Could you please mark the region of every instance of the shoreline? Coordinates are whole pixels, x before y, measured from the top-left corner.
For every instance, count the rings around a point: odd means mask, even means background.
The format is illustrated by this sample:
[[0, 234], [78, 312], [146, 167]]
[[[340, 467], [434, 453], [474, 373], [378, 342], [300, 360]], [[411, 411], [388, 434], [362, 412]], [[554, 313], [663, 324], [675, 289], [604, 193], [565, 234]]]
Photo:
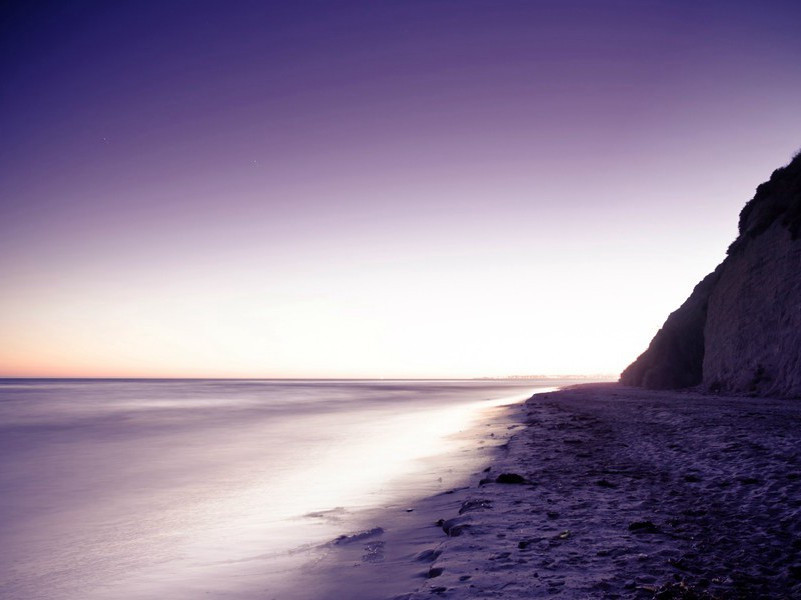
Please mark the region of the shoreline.
[[456, 453], [432, 457], [432, 476], [439, 475], [439, 492], [426, 496], [410, 496], [379, 508], [362, 510], [357, 521], [358, 527], [316, 548], [325, 550], [324, 556], [308, 563], [304, 569], [304, 589], [287, 593], [286, 588], [273, 596], [277, 599], [320, 600], [330, 598], [346, 598], [350, 600], [382, 600], [410, 598], [428, 579], [432, 561], [441, 553], [440, 545], [446, 537], [440, 523], [443, 517], [459, 510], [483, 469], [492, 464], [505, 452], [504, 448], [515, 432], [523, 427], [525, 400], [509, 404], [498, 404], [485, 407], [485, 416], [455, 436], [463, 448]]
[[[338, 585], [345, 592], [327, 596], [353, 599], [348, 589], [360, 573], [373, 578], [374, 565], [386, 565], [387, 595], [417, 589], [420, 581], [405, 555], [418, 551], [417, 544], [437, 536], [425, 527], [434, 520], [415, 507], [421, 499], [465, 485], [473, 471], [491, 460], [489, 452], [476, 452], [477, 437], [500, 403], [525, 401], [537, 388], [533, 385], [441, 382], [432, 384], [372, 383], [352, 385], [191, 382], [165, 385], [150, 382], [62, 384], [34, 382], [27, 386], [3, 386], [4, 458], [2, 539], [11, 550], [0, 567], [0, 596], [23, 600], [89, 598], [148, 599], [162, 594], [174, 599], [216, 598], [313, 600], [327, 586]], [[343, 567], [341, 575], [325, 568], [332, 564]], [[375, 589], [366, 589], [363, 598], [375, 598]]]
[[792, 400], [710, 396], [687, 392], [658, 392], [607, 384], [587, 384], [533, 396], [513, 412], [524, 419], [484, 473], [474, 475], [468, 487], [455, 490], [445, 502], [435, 506], [440, 518], [425, 529], [436, 538], [428, 556], [416, 555], [421, 585], [413, 592], [392, 596], [396, 600], [559, 597], [564, 598], [801, 598], [801, 403]]

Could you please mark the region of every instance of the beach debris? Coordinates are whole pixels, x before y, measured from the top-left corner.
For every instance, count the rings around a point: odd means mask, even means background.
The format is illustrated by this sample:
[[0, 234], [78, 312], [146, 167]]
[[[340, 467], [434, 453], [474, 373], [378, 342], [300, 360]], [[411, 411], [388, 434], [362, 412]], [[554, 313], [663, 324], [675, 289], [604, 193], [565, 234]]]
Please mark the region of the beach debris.
[[514, 473], [503, 473], [496, 477], [495, 482], [503, 484], [525, 484], [530, 483], [526, 478], [518, 474]]
[[713, 595], [708, 592], [689, 585], [683, 581], [679, 582], [671, 582], [663, 585], [657, 588], [653, 588], [653, 586], [639, 586], [641, 590], [654, 593], [653, 600], [718, 600], [719, 597]]
[[362, 562], [371, 563], [379, 563], [384, 561], [384, 553], [385, 541], [373, 541], [366, 544], [364, 548], [365, 553], [361, 558]]
[[438, 558], [441, 554], [441, 550], [428, 549], [421, 552], [416, 556], [415, 560], [422, 562], [432, 562]]
[[322, 519], [336, 523], [341, 522], [347, 511], [344, 507], [337, 507], [332, 509], [311, 512], [304, 515], [304, 518]]
[[659, 527], [652, 522], [647, 520], [645, 521], [637, 521], [630, 523], [628, 527], [629, 531], [636, 533], [659, 533], [660, 531]]
[[439, 493], [438, 496], [440, 496], [451, 495], [455, 493], [469, 488], [469, 486], [462, 486], [464, 487], [460, 487], [447, 490]]
[[668, 558], [668, 564], [682, 571], [694, 573], [698, 573], [700, 570], [691, 563], [690, 557], [684, 556], [677, 559], [673, 558]]
[[349, 535], [341, 535], [336, 538], [330, 543], [336, 545], [345, 545], [380, 535], [384, 533], [384, 529], [380, 527], [376, 527], [371, 529]]
[[485, 499], [473, 499], [464, 501], [461, 506], [459, 512], [460, 515], [466, 512], [469, 512], [477, 510], [488, 509], [492, 508], [492, 501]]
[[466, 529], [470, 527], [465, 518], [456, 517], [442, 522], [441, 527], [448, 537], [457, 537], [463, 533]]

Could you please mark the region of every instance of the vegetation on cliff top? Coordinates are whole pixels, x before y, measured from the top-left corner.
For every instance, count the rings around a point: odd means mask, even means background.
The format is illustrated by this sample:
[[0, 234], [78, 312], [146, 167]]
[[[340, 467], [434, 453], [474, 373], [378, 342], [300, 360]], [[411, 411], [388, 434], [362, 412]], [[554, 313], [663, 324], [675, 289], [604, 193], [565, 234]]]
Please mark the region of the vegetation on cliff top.
[[783, 226], [789, 229], [794, 240], [801, 236], [801, 150], [789, 164], [774, 171], [768, 181], [759, 185], [754, 196], [742, 209], [739, 220], [739, 237], [729, 246], [728, 253], [731, 254], [742, 249], [749, 240], [759, 236], [779, 219]]

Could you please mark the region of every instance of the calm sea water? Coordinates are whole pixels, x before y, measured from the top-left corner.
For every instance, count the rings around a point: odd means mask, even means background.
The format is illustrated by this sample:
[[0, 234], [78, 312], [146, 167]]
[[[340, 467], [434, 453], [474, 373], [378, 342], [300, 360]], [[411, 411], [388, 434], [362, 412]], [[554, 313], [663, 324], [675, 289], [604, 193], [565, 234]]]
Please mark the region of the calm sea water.
[[422, 381], [102, 380], [0, 380], [0, 597], [9, 599], [178, 598], [250, 598], [256, 584], [269, 595], [316, 547], [355, 528], [359, 511], [413, 500], [416, 495], [432, 493], [443, 486], [441, 467], [461, 449], [458, 433], [476, 424], [487, 407], [521, 400], [547, 385], [529, 381]]

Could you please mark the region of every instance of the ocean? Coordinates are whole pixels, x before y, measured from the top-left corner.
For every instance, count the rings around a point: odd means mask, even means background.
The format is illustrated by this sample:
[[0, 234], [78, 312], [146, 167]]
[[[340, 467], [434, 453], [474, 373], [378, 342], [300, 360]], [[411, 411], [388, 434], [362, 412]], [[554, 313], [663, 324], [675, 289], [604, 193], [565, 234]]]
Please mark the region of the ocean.
[[555, 384], [528, 380], [391, 381], [181, 380], [0, 380], [0, 596], [8, 600], [251, 598], [293, 598], [292, 586], [304, 564], [320, 559], [341, 540], [364, 527], [362, 516], [372, 510], [398, 510], [461, 482], [484, 456], [470, 445], [469, 430], [478, 427], [489, 410], [524, 399]]

